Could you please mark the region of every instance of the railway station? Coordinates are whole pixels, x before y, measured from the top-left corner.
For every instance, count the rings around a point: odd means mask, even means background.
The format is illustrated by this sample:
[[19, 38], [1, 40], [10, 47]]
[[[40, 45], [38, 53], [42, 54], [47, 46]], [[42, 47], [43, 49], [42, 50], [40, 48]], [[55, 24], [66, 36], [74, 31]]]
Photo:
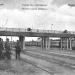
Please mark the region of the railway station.
[[73, 0], [0, 0], [0, 75], [75, 75], [75, 1]]

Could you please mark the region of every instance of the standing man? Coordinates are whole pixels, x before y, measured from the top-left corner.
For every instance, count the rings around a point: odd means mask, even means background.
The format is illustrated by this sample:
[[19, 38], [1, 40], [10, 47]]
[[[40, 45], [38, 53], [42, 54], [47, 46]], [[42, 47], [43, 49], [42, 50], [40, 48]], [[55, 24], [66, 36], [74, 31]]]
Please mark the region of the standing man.
[[11, 59], [11, 52], [9, 40], [7, 37], [5, 44], [5, 48], [6, 54], [7, 59]]
[[3, 42], [1, 38], [0, 39], [0, 59], [2, 59], [2, 54], [3, 56], [2, 52], [4, 48], [3, 47]]
[[17, 40], [15, 48], [16, 48], [15, 52], [16, 56], [16, 59], [20, 59], [20, 55], [21, 49], [21, 44], [19, 40]]

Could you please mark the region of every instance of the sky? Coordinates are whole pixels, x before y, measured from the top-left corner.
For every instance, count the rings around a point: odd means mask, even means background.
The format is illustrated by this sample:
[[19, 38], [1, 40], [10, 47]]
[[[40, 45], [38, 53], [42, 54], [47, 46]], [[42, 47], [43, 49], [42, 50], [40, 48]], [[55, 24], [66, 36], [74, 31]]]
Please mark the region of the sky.
[[[27, 28], [29, 27], [34, 29], [38, 29], [51, 30], [51, 26], [52, 28], [52, 30], [60, 30], [62, 31], [66, 29], [69, 31], [75, 31], [75, 7], [68, 6], [68, 3], [73, 4], [75, 4], [75, 0], [0, 0], [0, 27], [19, 28]], [[40, 10], [38, 9], [39, 10], [34, 9], [36, 10], [32, 10], [32, 8], [45, 8], [48, 10]], [[35, 6], [35, 4], [42, 4], [46, 6]], [[34, 6], [29, 5], [31, 4]], [[28, 6], [26, 5], [27, 3], [28, 5]], [[28, 8], [30, 9], [25, 9]]]

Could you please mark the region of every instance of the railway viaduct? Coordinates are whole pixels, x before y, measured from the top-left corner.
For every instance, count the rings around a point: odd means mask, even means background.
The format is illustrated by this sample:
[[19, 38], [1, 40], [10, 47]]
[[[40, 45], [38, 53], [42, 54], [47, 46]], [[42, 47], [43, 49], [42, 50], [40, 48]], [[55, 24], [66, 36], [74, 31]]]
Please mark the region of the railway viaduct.
[[[33, 29], [27, 28], [29, 29], [19, 28], [0, 28], [0, 36], [18, 36], [20, 41], [22, 44], [22, 48], [25, 49], [25, 40], [24, 42], [25, 36], [32, 37], [41, 37], [42, 38], [41, 47], [43, 48], [50, 49], [50, 42], [49, 37], [56, 37], [61, 39], [61, 44], [60, 42], [61, 46], [61, 50], [63, 47], [62, 48], [63, 44], [63, 40], [66, 39], [67, 45], [67, 51], [68, 49], [72, 50], [72, 38], [75, 38], [75, 32], [70, 31], [66, 32], [64, 31], [63, 33], [63, 31], [49, 30], [45, 30]], [[70, 43], [70, 47], [69, 44], [68, 43]]]

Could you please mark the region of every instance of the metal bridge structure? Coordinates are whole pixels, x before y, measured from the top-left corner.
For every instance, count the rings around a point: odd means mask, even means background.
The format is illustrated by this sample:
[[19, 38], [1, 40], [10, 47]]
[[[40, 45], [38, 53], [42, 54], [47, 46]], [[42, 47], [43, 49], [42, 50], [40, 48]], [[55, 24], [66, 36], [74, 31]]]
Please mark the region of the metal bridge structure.
[[45, 30], [35, 29], [31, 29], [29, 32], [27, 29], [21, 28], [0, 28], [0, 36], [25, 36], [36, 37], [40, 37], [44, 36], [49, 37], [75, 37], [75, 32], [71, 31], [68, 31], [68, 33], [63, 33], [63, 31], [51, 30]]
[[20, 41], [22, 44], [22, 48], [25, 49], [25, 40], [24, 42], [25, 36], [32, 37], [41, 37], [42, 38], [41, 45], [42, 48], [50, 49], [50, 39], [48, 38], [53, 37], [57, 37], [61, 39], [60, 43], [61, 41], [61, 50], [63, 47], [63, 40], [66, 39], [67, 46], [67, 50], [68, 49], [72, 50], [72, 38], [75, 38], [75, 32], [71, 31], [69, 31], [65, 33], [63, 31], [51, 30], [46, 30], [34, 29], [30, 29], [30, 30], [23, 28], [0, 28], [0, 36], [18, 36]]

